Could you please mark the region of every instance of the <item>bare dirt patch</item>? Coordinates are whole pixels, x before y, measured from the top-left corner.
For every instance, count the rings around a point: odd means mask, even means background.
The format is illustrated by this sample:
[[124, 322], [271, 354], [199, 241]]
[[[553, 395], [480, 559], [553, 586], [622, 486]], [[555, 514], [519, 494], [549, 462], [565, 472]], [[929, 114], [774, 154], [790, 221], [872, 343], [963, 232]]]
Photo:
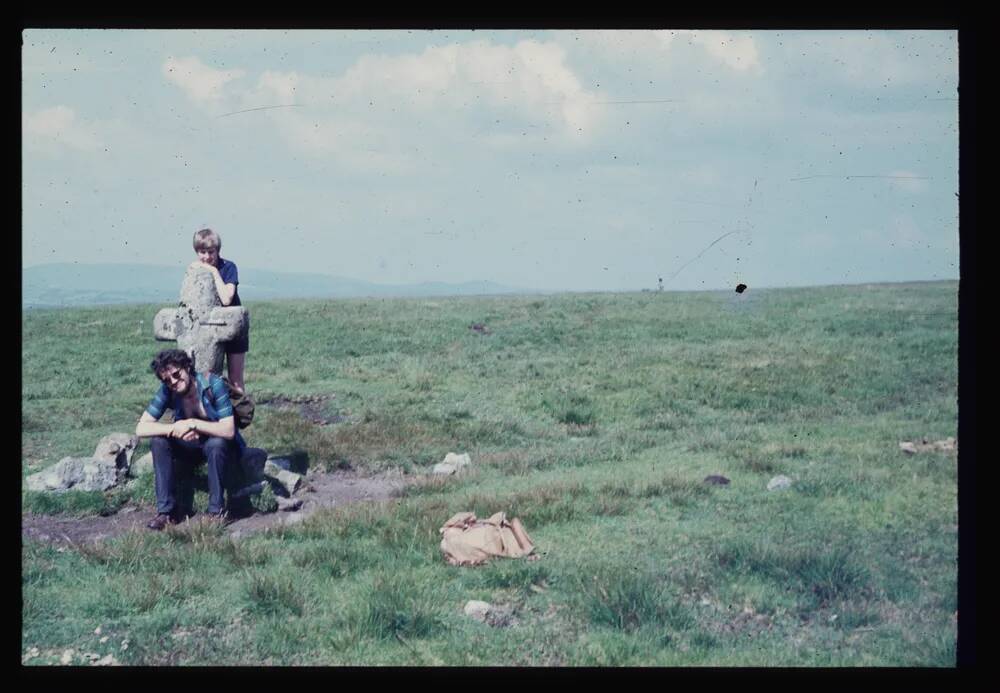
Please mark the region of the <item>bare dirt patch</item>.
[[[383, 501], [395, 497], [413, 478], [405, 477], [397, 471], [373, 476], [361, 476], [357, 472], [340, 470], [331, 473], [311, 472], [306, 476], [305, 486], [294, 495], [304, 500], [302, 506], [293, 512], [256, 513], [247, 517], [233, 519], [227, 526], [228, 533], [236, 538], [258, 531], [300, 521], [320, 509], [360, 502]], [[145, 526], [155, 513], [155, 507], [126, 506], [113, 515], [107, 516], [92, 515], [88, 516], [38, 515], [27, 513], [22, 516], [22, 539], [67, 544], [78, 544], [95, 542], [114, 537], [133, 530], [148, 531]]]
[[305, 420], [318, 425], [325, 425], [338, 423], [348, 420], [338, 413], [331, 414], [327, 412], [327, 404], [330, 399], [335, 398], [335, 394], [323, 394], [299, 396], [291, 396], [276, 394], [255, 395], [256, 405], [272, 407], [280, 410], [297, 411]]

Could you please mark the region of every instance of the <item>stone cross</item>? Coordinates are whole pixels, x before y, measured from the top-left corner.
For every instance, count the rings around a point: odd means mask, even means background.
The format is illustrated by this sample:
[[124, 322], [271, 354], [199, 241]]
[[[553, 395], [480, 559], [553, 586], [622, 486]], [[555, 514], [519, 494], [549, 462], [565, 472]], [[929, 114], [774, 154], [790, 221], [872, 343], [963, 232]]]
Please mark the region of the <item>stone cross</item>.
[[155, 339], [163, 341], [177, 341], [177, 346], [194, 357], [196, 371], [222, 374], [224, 359], [224, 343], [235, 338], [248, 329], [249, 321], [246, 309], [242, 306], [222, 307], [210, 269], [194, 266], [187, 269], [181, 288], [179, 308], [164, 308], [156, 314], [153, 323]]

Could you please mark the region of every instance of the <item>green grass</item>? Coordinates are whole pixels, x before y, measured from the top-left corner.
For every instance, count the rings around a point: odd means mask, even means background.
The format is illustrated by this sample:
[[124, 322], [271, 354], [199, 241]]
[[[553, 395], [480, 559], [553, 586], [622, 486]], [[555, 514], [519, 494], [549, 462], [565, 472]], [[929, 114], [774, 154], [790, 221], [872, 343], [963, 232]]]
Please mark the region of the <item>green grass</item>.
[[[251, 303], [255, 336], [245, 375], [252, 394], [289, 396], [332, 395], [317, 406], [344, 421], [317, 427], [293, 411], [261, 406], [246, 436], [251, 445], [305, 456], [312, 469], [401, 470], [413, 483], [393, 502], [335, 507], [304, 522], [233, 541], [217, 528], [193, 525], [64, 549], [28, 541], [22, 549], [22, 650], [40, 649], [30, 663], [57, 663], [64, 649], [114, 656], [126, 665], [188, 665], [953, 666], [956, 634], [957, 475], [955, 454], [903, 455], [898, 441], [957, 434], [957, 287], [954, 282], [715, 293], [665, 293]], [[134, 330], [158, 305], [23, 313], [22, 474], [32, 473], [67, 456], [87, 455], [105, 433], [131, 430], [156, 386], [147, 364], [163, 345]], [[479, 568], [451, 568], [440, 558], [438, 529], [454, 512], [519, 516], [539, 548], [540, 561], [497, 561]], [[130, 502], [153, 510], [149, 477], [110, 493], [21, 494], [24, 511], [81, 516], [113, 512]], [[513, 626], [495, 629], [462, 615], [470, 598], [508, 606], [517, 619]], [[469, 452], [474, 464], [460, 475], [443, 480], [425, 475], [448, 452]], [[779, 473], [795, 480], [787, 491], [767, 492], [766, 483]], [[731, 478], [729, 486], [705, 486], [709, 473]], [[492, 334], [472, 333], [471, 323], [485, 323]]]

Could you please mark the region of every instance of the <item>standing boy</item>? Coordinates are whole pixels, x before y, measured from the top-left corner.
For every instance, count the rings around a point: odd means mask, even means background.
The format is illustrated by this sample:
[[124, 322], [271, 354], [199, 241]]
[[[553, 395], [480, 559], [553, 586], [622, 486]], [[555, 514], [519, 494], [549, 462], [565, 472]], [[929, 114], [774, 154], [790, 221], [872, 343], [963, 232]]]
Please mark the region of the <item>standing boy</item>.
[[[221, 258], [221, 237], [211, 229], [205, 228], [194, 233], [193, 245], [198, 258], [190, 265], [206, 267], [211, 271], [218, 295], [223, 306], [241, 306], [238, 290], [238, 269], [234, 262]], [[245, 359], [249, 346], [249, 324], [239, 338], [225, 344], [227, 367], [229, 383], [240, 396], [245, 392], [244, 379]]]

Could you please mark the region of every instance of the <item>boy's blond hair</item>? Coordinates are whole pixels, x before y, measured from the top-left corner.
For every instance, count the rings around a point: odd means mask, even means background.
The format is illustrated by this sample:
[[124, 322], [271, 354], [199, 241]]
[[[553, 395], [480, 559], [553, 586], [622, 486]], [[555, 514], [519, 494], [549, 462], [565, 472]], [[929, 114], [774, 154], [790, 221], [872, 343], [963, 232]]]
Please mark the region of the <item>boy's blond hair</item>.
[[193, 239], [193, 244], [195, 251], [206, 249], [214, 248], [221, 251], [221, 238], [216, 232], [209, 228], [205, 228], [195, 232]]

